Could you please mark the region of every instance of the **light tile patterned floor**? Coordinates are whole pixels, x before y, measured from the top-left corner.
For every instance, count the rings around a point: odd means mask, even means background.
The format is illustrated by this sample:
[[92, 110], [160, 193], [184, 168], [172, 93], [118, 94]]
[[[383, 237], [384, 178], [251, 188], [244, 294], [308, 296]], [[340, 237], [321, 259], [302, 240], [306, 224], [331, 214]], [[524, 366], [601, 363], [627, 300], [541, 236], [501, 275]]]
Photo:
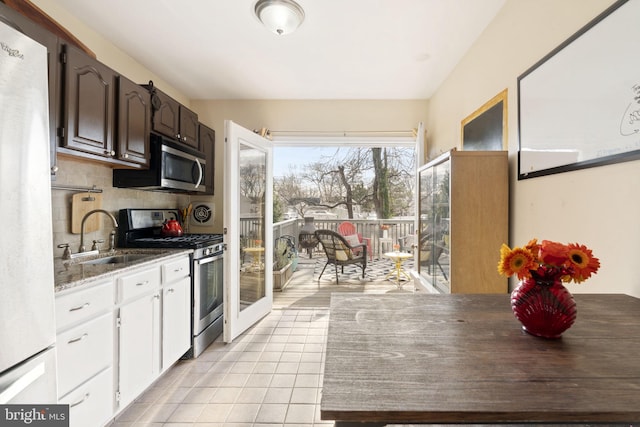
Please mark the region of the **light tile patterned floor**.
[[328, 325], [330, 296], [332, 292], [384, 293], [389, 292], [415, 292], [409, 282], [399, 289], [394, 282], [352, 279], [345, 268], [345, 276], [341, 275], [339, 284], [335, 283], [333, 272], [318, 282], [315, 270], [316, 259], [301, 258], [299, 268], [285, 292], [274, 292], [274, 311], [227, 346], [219, 339], [196, 359], [178, 362], [117, 418], [111, 427], [222, 427], [292, 427], [333, 426], [334, 422], [320, 421], [319, 407], [321, 396], [326, 337]]

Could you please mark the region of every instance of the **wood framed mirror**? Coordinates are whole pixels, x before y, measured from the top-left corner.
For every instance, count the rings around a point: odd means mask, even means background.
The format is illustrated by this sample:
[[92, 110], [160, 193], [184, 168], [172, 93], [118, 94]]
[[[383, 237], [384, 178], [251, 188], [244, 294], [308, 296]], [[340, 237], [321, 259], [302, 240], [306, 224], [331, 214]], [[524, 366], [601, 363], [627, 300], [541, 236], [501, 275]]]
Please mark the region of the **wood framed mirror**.
[[507, 149], [507, 89], [505, 89], [484, 104], [461, 122], [461, 150], [486, 151], [498, 151]]

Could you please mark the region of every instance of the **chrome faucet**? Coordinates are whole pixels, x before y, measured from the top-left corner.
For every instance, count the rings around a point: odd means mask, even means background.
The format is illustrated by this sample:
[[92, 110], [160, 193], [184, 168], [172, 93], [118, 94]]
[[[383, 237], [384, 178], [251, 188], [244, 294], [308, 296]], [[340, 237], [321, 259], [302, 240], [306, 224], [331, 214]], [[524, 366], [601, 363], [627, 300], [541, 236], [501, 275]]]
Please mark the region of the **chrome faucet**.
[[[101, 212], [110, 217], [113, 223], [114, 228], [118, 228], [118, 224], [117, 221], [113, 215], [107, 211], [103, 209], [95, 209], [85, 214], [82, 220], [81, 225], [81, 238], [80, 242], [79, 253], [85, 252], [84, 237], [85, 222], [89, 216], [95, 213]], [[114, 239], [110, 239], [110, 246], [114, 244]], [[115, 249], [115, 247], [108, 248], [111, 250]], [[112, 232], [112, 236], [114, 236], [116, 232]]]

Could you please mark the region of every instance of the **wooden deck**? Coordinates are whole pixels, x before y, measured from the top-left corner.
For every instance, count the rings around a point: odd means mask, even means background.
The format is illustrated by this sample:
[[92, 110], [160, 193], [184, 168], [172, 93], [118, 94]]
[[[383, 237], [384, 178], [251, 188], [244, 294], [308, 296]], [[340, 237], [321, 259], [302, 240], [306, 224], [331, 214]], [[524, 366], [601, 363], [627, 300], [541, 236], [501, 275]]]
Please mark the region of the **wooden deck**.
[[331, 293], [338, 292], [353, 292], [365, 294], [410, 293], [416, 292], [413, 283], [405, 281], [400, 290], [394, 281], [385, 280], [384, 275], [378, 278], [368, 278], [363, 280], [340, 276], [338, 285], [336, 284], [334, 271], [332, 265], [328, 266], [320, 281], [318, 281], [317, 261], [319, 256], [314, 254], [314, 258], [300, 257], [298, 266], [292, 277], [291, 281], [283, 292], [274, 291], [273, 298], [273, 309], [298, 308], [329, 308], [330, 298]]

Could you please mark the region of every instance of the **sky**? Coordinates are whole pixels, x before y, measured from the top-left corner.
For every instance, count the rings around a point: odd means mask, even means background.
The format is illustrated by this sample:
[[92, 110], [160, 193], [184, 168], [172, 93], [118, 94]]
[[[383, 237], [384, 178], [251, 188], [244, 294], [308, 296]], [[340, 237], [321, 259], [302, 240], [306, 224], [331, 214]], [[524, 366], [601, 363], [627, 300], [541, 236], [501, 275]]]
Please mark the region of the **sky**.
[[295, 166], [298, 170], [302, 170], [303, 165], [319, 161], [322, 156], [333, 156], [333, 155], [339, 147], [274, 147], [274, 169], [273, 174], [275, 178], [284, 176], [290, 172], [290, 165]]

